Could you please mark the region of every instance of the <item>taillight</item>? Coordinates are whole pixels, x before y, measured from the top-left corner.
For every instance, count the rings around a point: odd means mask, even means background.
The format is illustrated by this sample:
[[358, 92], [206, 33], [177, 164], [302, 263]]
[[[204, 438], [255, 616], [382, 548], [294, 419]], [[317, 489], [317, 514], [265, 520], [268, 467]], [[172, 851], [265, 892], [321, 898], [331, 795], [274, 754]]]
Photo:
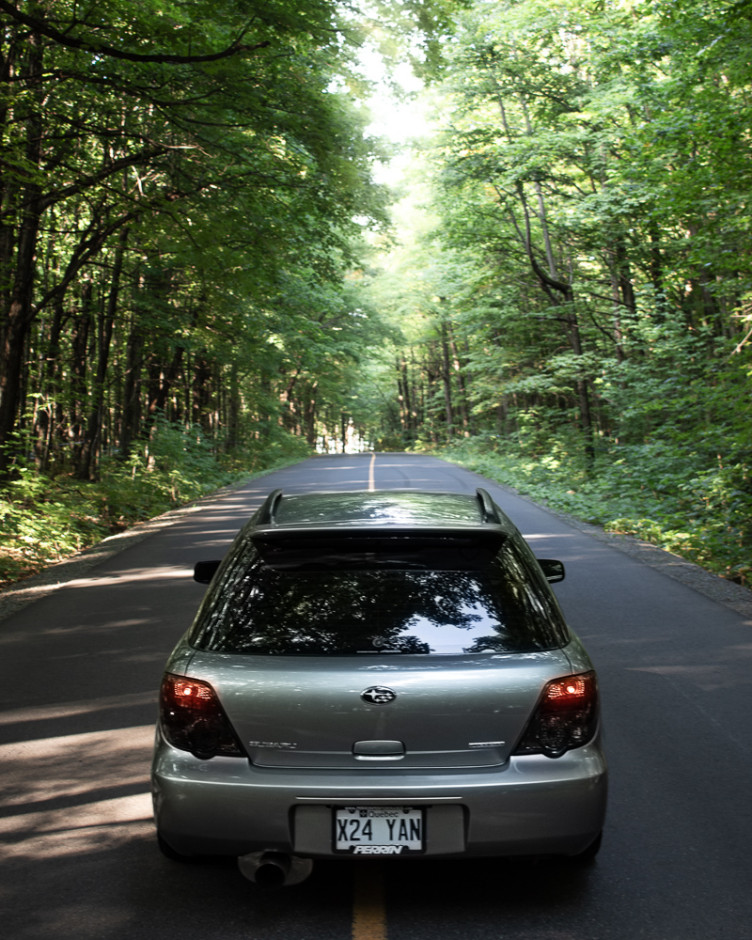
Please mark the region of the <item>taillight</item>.
[[176, 748], [188, 751], [198, 758], [204, 760], [217, 756], [245, 756], [218, 699], [214, 690], [209, 684], [198, 680], [167, 674], [163, 678], [160, 697], [160, 714], [162, 731], [166, 740]]
[[515, 751], [516, 754], [542, 754], [553, 758], [562, 756], [568, 750], [579, 747], [589, 742], [596, 733], [598, 720], [598, 694], [596, 676], [594, 671], [551, 681], [547, 684], [521, 741]]

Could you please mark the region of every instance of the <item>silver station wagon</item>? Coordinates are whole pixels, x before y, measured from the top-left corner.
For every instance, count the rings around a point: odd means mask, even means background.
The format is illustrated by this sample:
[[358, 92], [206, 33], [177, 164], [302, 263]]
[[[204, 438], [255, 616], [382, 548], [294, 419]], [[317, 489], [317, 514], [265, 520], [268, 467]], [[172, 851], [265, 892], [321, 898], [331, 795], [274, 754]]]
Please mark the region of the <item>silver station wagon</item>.
[[484, 490], [474, 494], [392, 491], [271, 495], [238, 535], [223, 562], [198, 562], [194, 577], [210, 585], [194, 623], [169, 657], [163, 681], [152, 773], [153, 803], [160, 847], [168, 856], [237, 855], [241, 873], [260, 884], [291, 884], [306, 878], [315, 858], [445, 858], [560, 855], [581, 861], [592, 859], [599, 848], [606, 807], [607, 769], [601, 746], [597, 679], [584, 647], [566, 623], [548, 583], [565, 577], [562, 562], [536, 559], [517, 529]]

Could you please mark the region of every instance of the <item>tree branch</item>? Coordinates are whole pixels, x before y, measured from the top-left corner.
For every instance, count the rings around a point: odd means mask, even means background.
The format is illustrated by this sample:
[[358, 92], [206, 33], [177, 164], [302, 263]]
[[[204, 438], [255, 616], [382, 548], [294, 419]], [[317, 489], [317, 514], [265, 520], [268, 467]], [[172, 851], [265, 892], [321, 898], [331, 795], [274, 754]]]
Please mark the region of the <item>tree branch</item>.
[[30, 16], [20, 11], [8, 0], [0, 0], [0, 10], [15, 21], [67, 48], [81, 50], [95, 55], [128, 61], [178, 65], [211, 62], [231, 57], [243, 53], [255, 52], [270, 45], [270, 41], [266, 40], [252, 45], [243, 45], [238, 40], [222, 51], [201, 55], [183, 55], [164, 53], [143, 54], [131, 52], [104, 44], [89, 43], [83, 40], [68, 36], [44, 20]]
[[50, 191], [42, 197], [41, 203], [44, 210], [68, 198], [99, 184], [120, 171], [131, 167], [144, 164], [148, 165], [155, 157], [164, 155], [170, 149], [163, 146], [151, 146], [141, 151], [113, 160], [98, 171], [82, 177], [76, 181], [60, 189]]
[[563, 295], [567, 300], [571, 296], [571, 285], [552, 277], [542, 269], [534, 255], [533, 249], [529, 207], [522, 182], [518, 180], [515, 185], [523, 208], [525, 224], [525, 246], [529, 260], [534, 272], [543, 286], [555, 290]]

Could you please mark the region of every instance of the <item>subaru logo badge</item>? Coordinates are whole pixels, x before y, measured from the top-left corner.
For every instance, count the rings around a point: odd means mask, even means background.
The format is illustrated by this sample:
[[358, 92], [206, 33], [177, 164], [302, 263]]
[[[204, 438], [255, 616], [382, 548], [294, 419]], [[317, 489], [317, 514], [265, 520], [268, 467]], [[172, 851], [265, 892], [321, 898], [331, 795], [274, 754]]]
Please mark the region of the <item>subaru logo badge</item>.
[[394, 701], [397, 697], [395, 692], [387, 687], [379, 686], [373, 686], [364, 690], [361, 694], [361, 699], [367, 703], [377, 705], [381, 705], [388, 704]]

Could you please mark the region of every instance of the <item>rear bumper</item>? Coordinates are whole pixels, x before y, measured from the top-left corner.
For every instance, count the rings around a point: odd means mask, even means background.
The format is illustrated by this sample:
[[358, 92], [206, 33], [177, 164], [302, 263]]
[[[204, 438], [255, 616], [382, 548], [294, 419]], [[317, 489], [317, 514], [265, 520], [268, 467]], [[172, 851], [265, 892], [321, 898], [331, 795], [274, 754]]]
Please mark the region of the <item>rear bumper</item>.
[[585, 850], [603, 829], [607, 797], [607, 768], [597, 741], [554, 760], [541, 756], [514, 757], [502, 768], [451, 772], [413, 773], [391, 770], [358, 772], [308, 771], [304, 773], [254, 768], [248, 762], [230, 758], [199, 760], [158, 740], [152, 770], [152, 787], [155, 821], [161, 837], [177, 852], [188, 855], [215, 854], [237, 856], [259, 851], [273, 851], [311, 857], [332, 857], [332, 809], [337, 806], [380, 805], [425, 807], [427, 856], [510, 856], [552, 854], [573, 855]]

